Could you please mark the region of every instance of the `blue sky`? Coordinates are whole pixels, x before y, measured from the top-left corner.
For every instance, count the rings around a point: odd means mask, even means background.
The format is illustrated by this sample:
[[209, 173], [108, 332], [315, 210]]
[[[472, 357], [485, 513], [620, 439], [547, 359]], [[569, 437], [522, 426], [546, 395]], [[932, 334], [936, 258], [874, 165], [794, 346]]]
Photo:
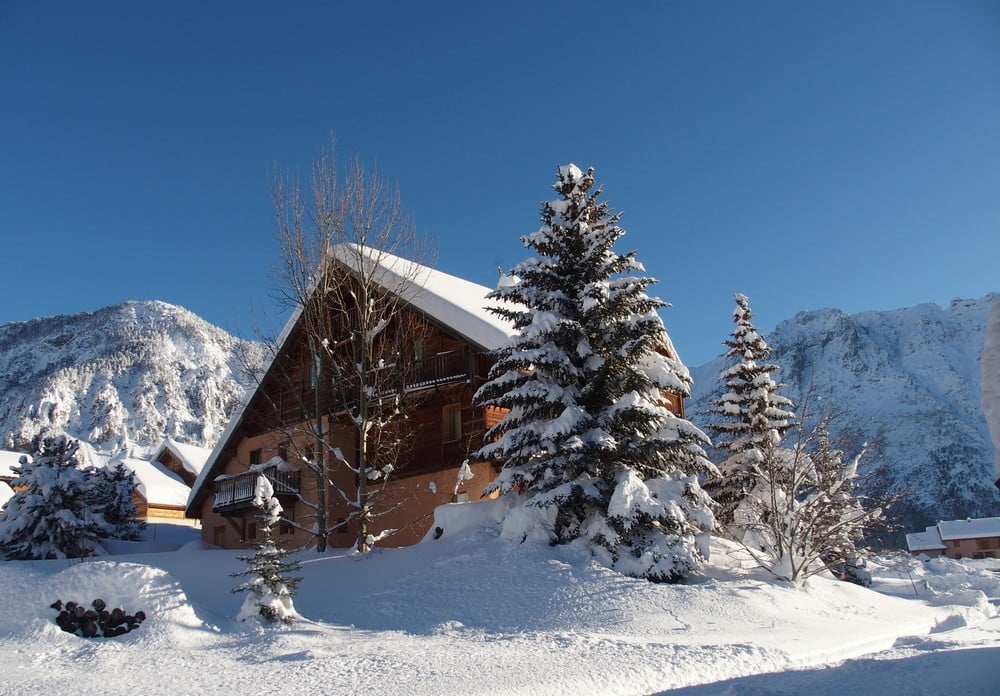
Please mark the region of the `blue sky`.
[[653, 289], [673, 306], [662, 314], [684, 361], [693, 367], [717, 356], [731, 328], [732, 293], [747, 293], [763, 330], [801, 310], [833, 306], [852, 312], [979, 296], [1000, 289], [1000, 8], [997, 2], [622, 2], [443, 2], [297, 3], [253, 2], [36, 2], [0, 0], [0, 227], [2, 233], [0, 323], [96, 309], [130, 299], [159, 299], [180, 305], [233, 332], [252, 337], [251, 316], [269, 330], [283, 324], [288, 311], [273, 300], [276, 251], [269, 185], [274, 166], [304, 170], [335, 133], [341, 155], [359, 155], [397, 181], [420, 230], [436, 246], [439, 269], [493, 286], [498, 265], [509, 268], [527, 255], [518, 237], [539, 227], [538, 211], [560, 162], [593, 167], [626, 232], [619, 250], [633, 250], [660, 283]]

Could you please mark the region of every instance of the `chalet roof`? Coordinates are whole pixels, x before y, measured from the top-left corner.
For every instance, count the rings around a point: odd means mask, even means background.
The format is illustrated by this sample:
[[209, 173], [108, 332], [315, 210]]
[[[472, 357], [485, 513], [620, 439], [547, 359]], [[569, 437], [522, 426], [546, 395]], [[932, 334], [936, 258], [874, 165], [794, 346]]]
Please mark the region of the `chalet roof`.
[[942, 541], [936, 526], [930, 526], [923, 532], [910, 533], [906, 534], [906, 541], [908, 550], [912, 553], [914, 552], [934, 550], [945, 550], [946, 546]]
[[124, 457], [108, 463], [108, 466], [124, 465], [135, 473], [136, 487], [139, 492], [146, 500], [148, 504], [155, 505], [185, 506], [189, 495], [189, 490], [186, 484], [175, 474], [158, 463], [130, 457]]
[[[492, 289], [394, 255], [363, 248], [353, 244], [339, 244], [332, 249], [332, 257], [349, 269], [355, 268], [372, 269], [368, 264], [377, 264], [380, 271], [372, 276], [383, 288], [392, 292], [404, 287], [413, 288], [404, 299], [407, 305], [419, 312], [447, 331], [468, 342], [479, 350], [490, 351], [500, 348], [516, 332], [512, 325], [488, 311], [487, 306], [500, 304], [486, 298]], [[187, 504], [186, 514], [194, 517], [202, 489], [212, 477], [211, 472], [237, 431], [258, 388], [254, 387], [247, 391], [194, 483]], [[280, 353], [299, 321], [302, 310], [300, 305], [291, 315], [278, 338], [276, 355]], [[270, 371], [274, 356], [266, 369]]]
[[158, 462], [166, 451], [171, 452], [181, 463], [184, 468], [196, 476], [201, 473], [212, 451], [208, 448], [177, 442], [168, 437], [163, 440], [153, 453], [150, 459]]
[[0, 450], [0, 478], [12, 478], [16, 476], [11, 467], [20, 466], [20, 458], [27, 455], [23, 453], [3, 450]]
[[942, 521], [938, 523], [937, 527], [941, 540], [969, 539], [989, 537], [1000, 537], [1000, 517], [991, 517], [989, 518], [973, 518], [964, 520]]

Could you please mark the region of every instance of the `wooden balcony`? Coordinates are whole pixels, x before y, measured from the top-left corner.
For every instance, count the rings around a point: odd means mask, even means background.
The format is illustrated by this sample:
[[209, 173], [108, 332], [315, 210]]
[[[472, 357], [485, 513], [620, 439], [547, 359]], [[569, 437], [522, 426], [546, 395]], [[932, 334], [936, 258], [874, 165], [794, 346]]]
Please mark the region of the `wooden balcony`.
[[[404, 391], [412, 391], [470, 379], [470, 366], [465, 354], [458, 351], [451, 351], [415, 361], [406, 366], [403, 376]], [[383, 391], [391, 394], [395, 389], [389, 388]], [[393, 368], [381, 368], [384, 370]], [[374, 380], [378, 382], [384, 380]]]
[[213, 511], [223, 515], [244, 514], [256, 509], [253, 504], [257, 478], [262, 474], [271, 482], [275, 496], [281, 500], [296, 497], [300, 490], [300, 471], [280, 471], [275, 467], [270, 467], [261, 471], [250, 471], [231, 476], [215, 481], [215, 496], [213, 504]]

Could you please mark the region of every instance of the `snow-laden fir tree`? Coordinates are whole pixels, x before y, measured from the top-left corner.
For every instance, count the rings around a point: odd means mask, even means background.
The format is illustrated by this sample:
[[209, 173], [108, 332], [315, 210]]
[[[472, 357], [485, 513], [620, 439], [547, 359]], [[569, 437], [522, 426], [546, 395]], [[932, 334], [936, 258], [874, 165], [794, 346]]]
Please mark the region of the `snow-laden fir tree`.
[[488, 380], [476, 394], [477, 403], [507, 410], [501, 421], [487, 432], [477, 457], [502, 463], [502, 471], [488, 490], [521, 497], [505, 522], [505, 535], [539, 534], [553, 544], [583, 539], [600, 558], [623, 573], [656, 581], [677, 581], [693, 571], [705, 555], [703, 542], [714, 523], [710, 500], [698, 484], [701, 477], [717, 473], [703, 452], [707, 437], [688, 421], [672, 412], [670, 406], [689, 394], [690, 376], [676, 355], [657, 310], [668, 305], [645, 292], [656, 280], [646, 276], [634, 253], [618, 254], [611, 248], [625, 232], [594, 185], [593, 168], [584, 173], [573, 164], [559, 167], [555, 188], [560, 198], [542, 204], [542, 228], [521, 240], [535, 255], [517, 265], [490, 296], [502, 303], [491, 311], [512, 322], [519, 332], [498, 354]]
[[91, 509], [101, 511], [108, 528], [101, 535], [110, 538], [134, 541], [141, 540], [147, 525], [145, 521], [137, 518], [138, 510], [133, 497], [136, 486], [135, 475], [132, 470], [120, 463], [111, 462], [106, 467], [96, 467], [88, 470], [88, 501]]
[[88, 491], [88, 473], [78, 467], [78, 442], [59, 436], [34, 439], [32, 457], [23, 457], [19, 467], [12, 467], [17, 476], [10, 485], [17, 491], [6, 505], [0, 519], [0, 552], [9, 560], [80, 558], [100, 553], [99, 537], [108, 535], [110, 530], [101, 513], [91, 507]]
[[724, 342], [728, 349], [723, 355], [733, 363], [719, 375], [726, 389], [710, 412], [720, 417], [707, 426], [713, 434], [715, 446], [727, 455], [719, 467], [722, 476], [708, 486], [718, 506], [717, 519], [728, 533], [739, 539], [743, 532], [743, 525], [734, 524], [737, 508], [751, 524], [757, 516], [748, 497], [758, 481], [756, 469], [772, 452], [780, 447], [782, 437], [793, 424], [795, 417], [791, 401], [778, 393], [780, 386], [771, 376], [779, 367], [766, 362], [771, 350], [751, 321], [752, 315], [748, 297], [736, 293], [733, 317], [736, 325], [730, 339]]
[[256, 479], [253, 503], [261, 512], [258, 516], [261, 536], [254, 546], [254, 554], [237, 557], [248, 565], [246, 569], [231, 574], [235, 577], [249, 577], [250, 579], [233, 589], [234, 593], [247, 592], [247, 596], [237, 617], [241, 621], [254, 619], [270, 622], [281, 621], [289, 624], [299, 617], [291, 601], [301, 578], [294, 575], [301, 568], [298, 561], [289, 559], [290, 552], [281, 546], [274, 534], [274, 525], [278, 524], [282, 510], [280, 503], [275, 496], [272, 484], [263, 474]]

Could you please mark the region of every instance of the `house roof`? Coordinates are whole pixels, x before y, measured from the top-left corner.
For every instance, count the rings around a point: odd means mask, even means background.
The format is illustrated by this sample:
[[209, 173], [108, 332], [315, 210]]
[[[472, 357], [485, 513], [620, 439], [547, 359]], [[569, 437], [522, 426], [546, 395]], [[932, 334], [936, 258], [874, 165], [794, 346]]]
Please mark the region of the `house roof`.
[[136, 487], [139, 492], [146, 500], [148, 504], [162, 506], [185, 506], [189, 495], [189, 488], [176, 474], [168, 470], [159, 463], [130, 457], [124, 457], [108, 463], [108, 466], [124, 465], [135, 473]]
[[913, 552], [935, 550], [945, 550], [946, 546], [942, 541], [936, 526], [929, 526], [924, 532], [910, 533], [906, 534], [906, 540], [908, 551]]
[[989, 518], [975, 518], [963, 520], [945, 521], [938, 522], [937, 528], [942, 540], [968, 539], [990, 537], [1000, 537], [1000, 517], [991, 517]]
[[14, 478], [16, 475], [11, 467], [20, 466], [20, 458], [26, 456], [25, 453], [2, 450], [0, 450], [0, 478]]
[[[432, 321], [480, 350], [491, 351], [500, 348], [516, 332], [512, 325], [487, 310], [488, 306], [499, 306], [499, 302], [486, 299], [492, 289], [397, 256], [352, 244], [339, 244], [332, 248], [331, 256], [349, 270], [359, 268], [370, 271], [376, 263], [378, 272], [370, 276], [385, 289], [393, 293], [404, 287], [413, 289], [404, 299], [407, 305]], [[187, 502], [186, 515], [197, 515], [197, 505], [216, 465], [245, 418], [250, 404], [260, 385], [247, 391], [194, 483]], [[277, 349], [266, 367], [265, 376], [271, 371], [276, 356], [281, 352], [299, 321], [302, 310], [301, 304], [291, 315], [278, 338]]]
[[212, 451], [211, 449], [177, 442], [168, 437], [163, 440], [150, 457], [152, 461], [159, 461], [165, 451], [171, 452], [181, 463], [184, 468], [196, 476], [201, 473]]
[[0, 481], [0, 507], [1, 509], [14, 494], [13, 490], [6, 482]]

